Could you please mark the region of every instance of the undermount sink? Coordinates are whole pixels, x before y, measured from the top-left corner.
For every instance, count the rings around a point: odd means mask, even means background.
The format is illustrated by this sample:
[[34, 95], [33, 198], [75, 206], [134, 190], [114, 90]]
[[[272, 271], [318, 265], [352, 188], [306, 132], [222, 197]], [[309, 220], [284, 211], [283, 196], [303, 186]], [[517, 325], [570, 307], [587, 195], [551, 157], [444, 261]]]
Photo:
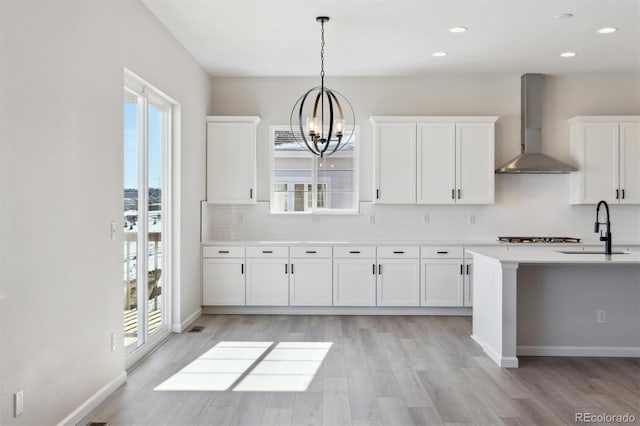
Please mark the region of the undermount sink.
[[[604, 252], [596, 251], [558, 251], [558, 253], [567, 254], [588, 254], [601, 255], [605, 255], [605, 253]], [[629, 254], [629, 252], [618, 251], [614, 251], [610, 254]]]

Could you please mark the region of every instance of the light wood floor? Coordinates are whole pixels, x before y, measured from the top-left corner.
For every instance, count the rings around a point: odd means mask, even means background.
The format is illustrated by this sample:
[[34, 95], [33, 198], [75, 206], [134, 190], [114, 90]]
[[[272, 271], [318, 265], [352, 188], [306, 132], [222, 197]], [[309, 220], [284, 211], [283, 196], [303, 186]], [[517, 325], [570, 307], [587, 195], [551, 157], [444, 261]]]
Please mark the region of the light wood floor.
[[[206, 327], [201, 333], [185, 333], [174, 336], [129, 375], [128, 381], [80, 424], [84, 425], [91, 421], [122, 425], [322, 425], [332, 426], [464, 424], [487, 425], [534, 425], [575, 424], [574, 412], [587, 412], [598, 414], [633, 414], [640, 425], [640, 359], [520, 357], [521, 369], [498, 369], [470, 338], [471, 322], [469, 317], [372, 316], [278, 316], [204, 315], [194, 324]], [[154, 391], [153, 388], [219, 342], [244, 341], [326, 341], [334, 343], [306, 392], [237, 392]]]

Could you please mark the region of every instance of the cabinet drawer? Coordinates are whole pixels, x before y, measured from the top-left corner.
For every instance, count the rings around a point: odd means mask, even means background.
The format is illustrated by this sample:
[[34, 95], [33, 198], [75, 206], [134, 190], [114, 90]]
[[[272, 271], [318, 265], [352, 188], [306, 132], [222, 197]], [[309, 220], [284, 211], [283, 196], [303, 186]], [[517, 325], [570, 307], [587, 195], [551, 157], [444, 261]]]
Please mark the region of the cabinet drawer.
[[421, 258], [463, 258], [464, 251], [462, 246], [448, 246], [443, 245], [439, 246], [421, 246]]
[[353, 247], [334, 247], [334, 257], [339, 258], [376, 258], [376, 247], [369, 247], [355, 246]]
[[329, 246], [319, 246], [314, 247], [290, 247], [290, 254], [292, 258], [331, 258], [332, 254], [332, 248]]
[[402, 246], [398, 247], [377, 247], [377, 258], [419, 258], [419, 247], [413, 246], [408, 247], [406, 246]]
[[202, 256], [205, 258], [232, 258], [245, 257], [245, 247], [231, 246], [206, 246], [202, 248]]
[[247, 257], [256, 258], [287, 258], [289, 253], [288, 247], [275, 246], [277, 247], [261, 246], [263, 247], [247, 247], [246, 252]]

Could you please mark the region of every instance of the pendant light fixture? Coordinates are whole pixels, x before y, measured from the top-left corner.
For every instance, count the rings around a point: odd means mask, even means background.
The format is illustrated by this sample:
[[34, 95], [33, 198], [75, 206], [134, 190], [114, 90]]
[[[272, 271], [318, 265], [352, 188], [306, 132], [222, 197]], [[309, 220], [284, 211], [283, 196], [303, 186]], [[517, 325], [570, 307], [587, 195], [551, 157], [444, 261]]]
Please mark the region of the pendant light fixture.
[[[343, 95], [336, 91], [324, 86], [324, 48], [325, 44], [324, 33], [324, 24], [331, 18], [324, 16], [320, 16], [315, 19], [321, 24], [321, 48], [320, 52], [321, 66], [320, 76], [322, 85], [311, 88], [298, 99], [291, 112], [290, 121], [291, 130], [297, 142], [316, 156], [324, 158], [344, 148], [350, 141], [353, 135], [355, 120], [355, 116], [351, 104]], [[349, 106], [347, 112], [351, 111], [351, 123], [345, 123], [345, 119], [343, 105]]]

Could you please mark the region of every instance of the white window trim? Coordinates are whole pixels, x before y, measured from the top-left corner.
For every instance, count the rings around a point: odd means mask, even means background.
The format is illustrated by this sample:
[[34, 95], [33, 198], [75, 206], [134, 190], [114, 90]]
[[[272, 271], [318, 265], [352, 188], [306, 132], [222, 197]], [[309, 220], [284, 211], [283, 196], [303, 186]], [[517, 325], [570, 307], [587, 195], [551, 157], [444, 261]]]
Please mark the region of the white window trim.
[[[313, 201], [313, 206], [311, 211], [303, 212], [285, 212], [273, 211], [272, 204], [275, 194], [274, 188], [275, 168], [275, 157], [274, 146], [275, 132], [278, 130], [290, 130], [290, 125], [275, 125], [270, 126], [269, 149], [269, 172], [270, 197], [269, 200], [269, 215], [285, 215], [289, 216], [296, 215], [311, 216], [315, 215], [320, 216], [338, 216], [342, 215], [347, 216], [360, 215], [359, 207], [360, 205], [359, 186], [360, 168], [360, 150], [359, 125], [353, 126], [355, 141], [353, 152], [354, 164], [354, 188], [353, 195], [355, 208], [351, 209], [333, 209], [327, 208], [319, 209], [315, 208], [316, 202], [315, 198]], [[312, 160], [312, 184], [316, 185], [317, 173], [316, 162]], [[341, 154], [339, 151], [332, 155], [339, 159]], [[301, 152], [300, 155], [306, 157], [309, 155]], [[295, 154], [290, 157], [295, 157]]]

